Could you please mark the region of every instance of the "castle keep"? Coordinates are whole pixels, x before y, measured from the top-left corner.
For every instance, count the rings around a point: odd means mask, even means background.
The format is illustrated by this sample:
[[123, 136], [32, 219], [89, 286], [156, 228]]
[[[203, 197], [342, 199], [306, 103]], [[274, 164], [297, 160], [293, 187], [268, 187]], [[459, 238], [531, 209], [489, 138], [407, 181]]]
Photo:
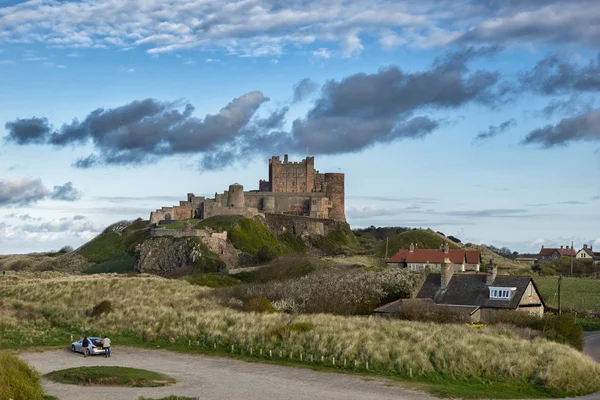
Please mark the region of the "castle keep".
[[207, 198], [188, 193], [186, 201], [180, 201], [179, 205], [171, 207], [163, 207], [151, 213], [150, 218], [150, 223], [158, 223], [164, 220], [184, 220], [192, 218], [204, 219], [217, 215], [235, 215], [254, 216], [262, 214], [283, 214], [304, 216], [345, 222], [344, 203], [344, 173], [321, 173], [314, 168], [314, 157], [308, 157], [300, 162], [288, 162], [288, 155], [284, 155], [283, 163], [277, 155], [269, 159], [269, 181], [259, 180], [259, 190], [244, 191], [243, 186], [237, 183], [230, 185], [228, 190], [221, 194], [215, 193], [215, 198]]

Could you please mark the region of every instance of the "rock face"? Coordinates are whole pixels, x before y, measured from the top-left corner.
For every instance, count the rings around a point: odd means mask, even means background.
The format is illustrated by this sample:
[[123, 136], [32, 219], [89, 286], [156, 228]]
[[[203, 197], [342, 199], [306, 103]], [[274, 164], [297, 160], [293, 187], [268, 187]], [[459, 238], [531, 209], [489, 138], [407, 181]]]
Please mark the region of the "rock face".
[[162, 276], [171, 276], [188, 273], [196, 268], [202, 258], [210, 256], [207, 247], [200, 242], [198, 238], [192, 237], [177, 238], [171, 237], [156, 237], [145, 241], [136, 248], [137, 260], [135, 268], [136, 272], [154, 274]]

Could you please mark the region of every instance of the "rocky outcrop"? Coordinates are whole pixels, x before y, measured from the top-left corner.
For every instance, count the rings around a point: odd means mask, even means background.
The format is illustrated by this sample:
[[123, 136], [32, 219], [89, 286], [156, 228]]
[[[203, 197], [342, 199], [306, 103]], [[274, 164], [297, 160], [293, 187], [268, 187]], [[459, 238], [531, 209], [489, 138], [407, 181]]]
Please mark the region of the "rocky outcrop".
[[215, 272], [225, 269], [225, 265], [198, 237], [185, 237], [181, 238], [169, 237], [156, 237], [145, 241], [136, 247], [136, 257], [137, 259], [135, 268], [136, 272], [154, 274], [162, 276], [172, 276], [191, 273], [192, 272]]

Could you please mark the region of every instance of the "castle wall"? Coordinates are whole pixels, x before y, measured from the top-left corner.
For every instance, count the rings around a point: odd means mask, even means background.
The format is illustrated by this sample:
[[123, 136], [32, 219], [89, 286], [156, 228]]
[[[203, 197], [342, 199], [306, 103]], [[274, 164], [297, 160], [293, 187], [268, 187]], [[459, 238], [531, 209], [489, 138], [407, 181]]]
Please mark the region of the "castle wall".
[[[272, 192], [299, 193], [306, 193], [313, 192], [315, 187], [315, 180], [314, 157], [308, 157], [300, 162], [289, 162], [286, 154], [282, 163], [278, 157], [274, 157], [270, 160], [269, 171], [269, 182]], [[267, 189], [266, 183], [263, 183], [263, 189]]]
[[[320, 203], [321, 199], [325, 197], [325, 193], [309, 193], [255, 192], [244, 192], [245, 206], [249, 208], [256, 208], [261, 211], [279, 213], [288, 213], [300, 215], [310, 215], [311, 209], [311, 199], [315, 199]], [[265, 211], [265, 198], [268, 198], [267, 203], [273, 207]]]
[[319, 219], [307, 217], [283, 215], [279, 214], [265, 214], [265, 222], [274, 234], [280, 234], [286, 232], [290, 232], [296, 235], [326, 235], [344, 225], [346, 225], [345, 222], [341, 222], [328, 219]]
[[332, 206], [329, 212], [329, 218], [339, 221], [346, 221], [345, 216], [345, 207], [344, 203], [345, 195], [345, 190], [344, 183], [345, 177], [343, 173], [324, 173], [326, 186], [325, 191], [327, 197], [330, 201]]

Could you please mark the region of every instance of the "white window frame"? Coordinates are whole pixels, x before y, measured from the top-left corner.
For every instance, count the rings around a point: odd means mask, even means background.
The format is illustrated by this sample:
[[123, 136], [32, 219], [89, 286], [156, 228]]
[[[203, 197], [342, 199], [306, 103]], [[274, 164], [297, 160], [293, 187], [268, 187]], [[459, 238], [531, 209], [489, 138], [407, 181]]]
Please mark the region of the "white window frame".
[[516, 289], [517, 288], [499, 287], [490, 287], [490, 295], [489, 293], [490, 299], [494, 299], [507, 300], [512, 298], [513, 293]]

